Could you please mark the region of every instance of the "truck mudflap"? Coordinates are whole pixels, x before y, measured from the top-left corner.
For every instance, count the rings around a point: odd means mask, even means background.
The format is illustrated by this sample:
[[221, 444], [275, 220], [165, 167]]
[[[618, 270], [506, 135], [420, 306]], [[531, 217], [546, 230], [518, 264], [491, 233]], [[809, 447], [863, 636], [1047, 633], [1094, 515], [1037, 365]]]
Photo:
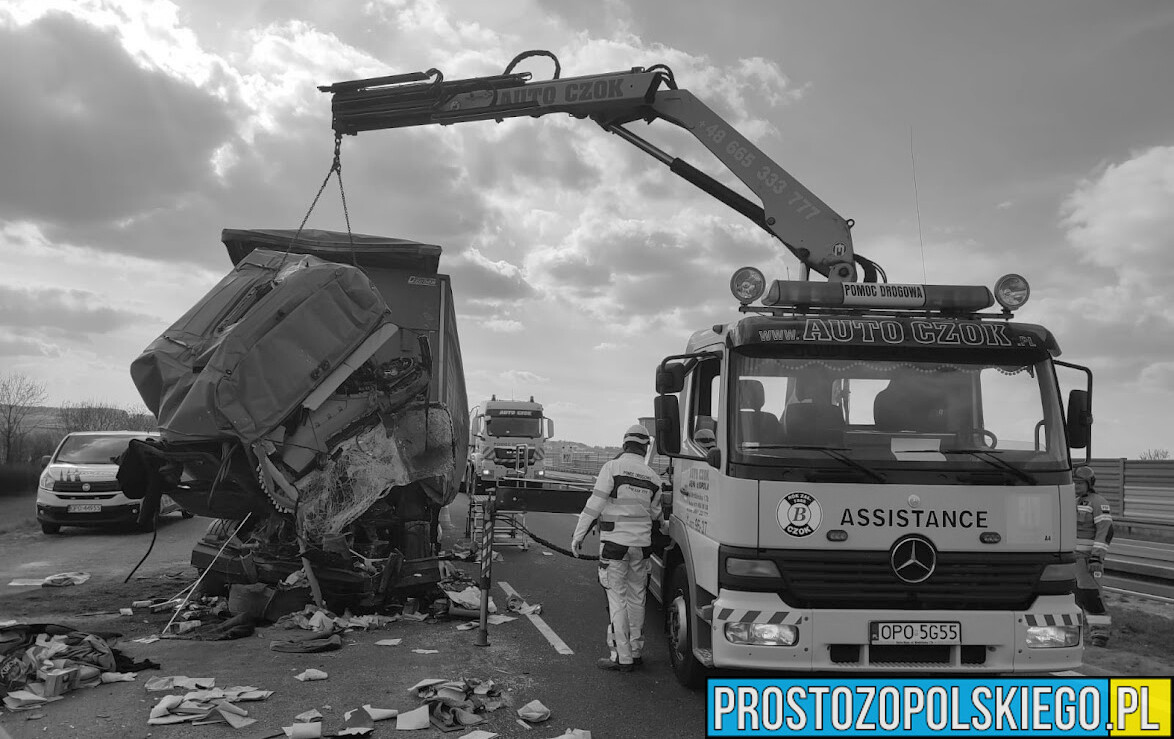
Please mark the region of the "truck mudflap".
[[[1083, 650], [1080, 634], [1081, 613], [1071, 596], [1039, 596], [1028, 611], [920, 611], [868, 609], [864, 603], [859, 610], [814, 610], [789, 607], [777, 594], [722, 590], [710, 611], [713, 667], [729, 669], [875, 672], [1041, 673], [1074, 669], [1081, 665]], [[752, 630], [763, 631], [768, 638], [794, 633], [795, 643], [789, 646], [746, 643]], [[938, 643], [905, 644], [892, 631], [907, 628], [914, 634], [923, 629]], [[1029, 632], [1034, 643], [1075, 639], [1071, 646], [1029, 646]], [[752, 629], [752, 625], [770, 625], [771, 629]]]

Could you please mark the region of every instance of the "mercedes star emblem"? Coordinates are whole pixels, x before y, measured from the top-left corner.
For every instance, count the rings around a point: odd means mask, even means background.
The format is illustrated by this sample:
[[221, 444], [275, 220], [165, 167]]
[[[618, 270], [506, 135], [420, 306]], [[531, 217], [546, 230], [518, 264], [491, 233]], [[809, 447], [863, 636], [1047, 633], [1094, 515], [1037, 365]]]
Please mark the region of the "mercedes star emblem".
[[929, 578], [935, 570], [937, 556], [934, 547], [928, 540], [918, 536], [908, 536], [898, 541], [894, 546], [890, 555], [890, 561], [893, 572], [898, 578], [907, 583], [913, 584], [922, 582]]

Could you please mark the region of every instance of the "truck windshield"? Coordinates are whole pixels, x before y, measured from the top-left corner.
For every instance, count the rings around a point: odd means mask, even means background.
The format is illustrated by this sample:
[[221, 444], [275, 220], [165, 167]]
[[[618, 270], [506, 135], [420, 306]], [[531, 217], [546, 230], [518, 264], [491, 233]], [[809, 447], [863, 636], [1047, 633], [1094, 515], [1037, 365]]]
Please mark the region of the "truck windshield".
[[542, 435], [541, 418], [494, 417], [490, 415], [487, 419], [487, 432], [489, 436], [498, 437], [514, 437], [537, 438]]
[[888, 470], [939, 470], [976, 472], [1007, 478], [1010, 483], [1035, 483], [1032, 472], [1061, 471], [1067, 466], [1067, 451], [1057, 387], [1050, 360], [1024, 354], [983, 355], [974, 353], [928, 359], [924, 353], [906, 358], [890, 354], [876, 358], [788, 357], [777, 348], [754, 347], [734, 352], [731, 358], [731, 461], [743, 464], [845, 470], [880, 481]]
[[76, 464], [114, 464], [117, 457], [127, 450], [131, 436], [69, 436], [58, 451], [54, 462]]

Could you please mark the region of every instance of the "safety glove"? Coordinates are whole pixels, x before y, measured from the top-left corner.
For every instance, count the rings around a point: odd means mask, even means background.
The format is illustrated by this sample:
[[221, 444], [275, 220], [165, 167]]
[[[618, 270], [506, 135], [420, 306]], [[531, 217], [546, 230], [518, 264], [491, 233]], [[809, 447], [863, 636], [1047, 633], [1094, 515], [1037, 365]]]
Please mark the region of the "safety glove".
[[1090, 561], [1088, 566], [1090, 574], [1096, 579], [1100, 579], [1103, 575], [1104, 567], [1102, 561]]

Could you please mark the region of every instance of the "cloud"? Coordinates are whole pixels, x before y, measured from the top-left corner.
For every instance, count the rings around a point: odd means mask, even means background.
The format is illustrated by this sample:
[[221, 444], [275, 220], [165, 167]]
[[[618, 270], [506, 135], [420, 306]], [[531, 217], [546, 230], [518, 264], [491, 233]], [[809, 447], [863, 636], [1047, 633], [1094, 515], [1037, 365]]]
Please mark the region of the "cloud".
[[1138, 153], [1122, 163], [1108, 165], [1092, 176], [1081, 181], [1063, 204], [1061, 224], [1066, 230], [1067, 239], [1078, 255], [1088, 263], [1113, 269], [1122, 283], [1151, 290], [1164, 290], [1174, 276], [1174, 146], [1158, 146]]
[[549, 378], [527, 370], [509, 370], [501, 374], [501, 378], [505, 383], [524, 384], [536, 383], [541, 384], [550, 382]]
[[25, 329], [43, 329], [55, 336], [90, 342], [94, 335], [111, 333], [131, 324], [152, 317], [104, 305], [94, 293], [82, 290], [47, 288], [23, 288], [0, 284], [0, 325]]
[[7, 357], [58, 357], [63, 356], [64, 352], [60, 346], [33, 335], [20, 335], [26, 332], [16, 332], [9, 328], [0, 327], [0, 356]]
[[189, 83], [137, 66], [114, 37], [66, 15], [53, 13], [22, 27], [0, 24], [0, 95], [6, 102], [4, 116], [0, 117], [0, 169], [0, 218], [15, 218], [75, 226], [117, 222], [136, 214], [173, 207], [211, 182], [210, 156], [231, 132], [230, 112], [223, 101]]

